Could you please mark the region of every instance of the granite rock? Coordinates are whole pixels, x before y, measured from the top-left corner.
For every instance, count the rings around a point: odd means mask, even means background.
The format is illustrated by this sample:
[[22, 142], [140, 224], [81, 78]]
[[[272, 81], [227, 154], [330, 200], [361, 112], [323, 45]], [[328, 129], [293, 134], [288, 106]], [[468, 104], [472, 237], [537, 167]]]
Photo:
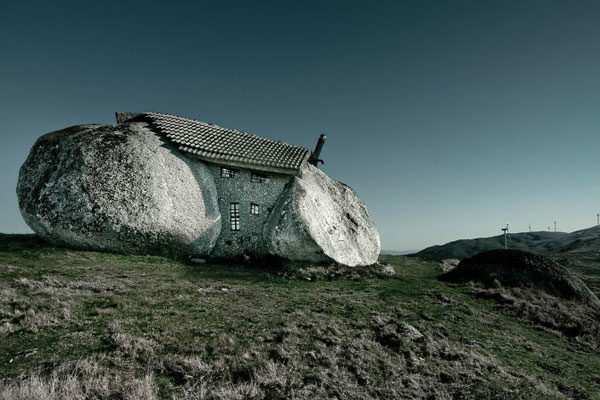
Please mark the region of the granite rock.
[[217, 194], [212, 174], [202, 162], [189, 160], [158, 136], [143, 121], [112, 126], [96, 125], [74, 126], [42, 136], [35, 144], [20, 171], [17, 192], [21, 212], [26, 222], [40, 237], [53, 244], [86, 249], [136, 254], [180, 255], [185, 254], [207, 255], [220, 235], [221, 219], [217, 204]]
[[374, 264], [378, 258], [380, 250], [380, 238], [373, 221], [365, 205], [354, 191], [348, 186], [329, 177], [316, 167], [309, 164], [303, 170], [302, 177], [296, 177], [281, 195], [265, 225], [263, 235], [269, 254], [291, 260], [302, 260], [314, 262], [335, 262], [349, 266], [361, 266]]

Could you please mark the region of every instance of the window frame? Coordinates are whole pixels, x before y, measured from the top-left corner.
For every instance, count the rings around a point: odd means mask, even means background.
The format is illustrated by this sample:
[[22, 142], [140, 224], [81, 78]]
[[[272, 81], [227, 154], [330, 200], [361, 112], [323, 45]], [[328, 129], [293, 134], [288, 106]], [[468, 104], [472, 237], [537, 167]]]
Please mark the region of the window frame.
[[221, 178], [234, 178], [240, 175], [240, 171], [241, 170], [230, 167], [222, 166], [220, 168], [220, 174]]
[[232, 231], [239, 231], [241, 226], [240, 215], [239, 202], [230, 202], [229, 212], [230, 220], [230, 227]]
[[250, 214], [253, 215], [260, 215], [260, 207], [258, 203], [250, 203]]
[[251, 179], [250, 179], [252, 183], [266, 183], [269, 181], [269, 177], [265, 174], [260, 173], [255, 171], [251, 171]]

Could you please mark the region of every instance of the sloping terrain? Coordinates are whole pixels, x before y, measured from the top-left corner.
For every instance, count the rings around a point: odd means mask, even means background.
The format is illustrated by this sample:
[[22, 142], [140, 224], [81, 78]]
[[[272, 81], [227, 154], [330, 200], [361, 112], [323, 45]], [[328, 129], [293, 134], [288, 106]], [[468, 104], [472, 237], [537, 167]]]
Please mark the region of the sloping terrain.
[[[573, 252], [586, 253], [595, 252], [600, 254], [600, 227], [594, 227], [570, 233], [558, 232], [543, 232], [517, 233], [511, 234], [508, 244], [509, 249], [528, 251], [540, 253], [558, 253]], [[504, 239], [503, 235], [493, 237], [470, 239], [461, 239], [441, 245], [431, 246], [412, 255], [420, 258], [439, 261], [452, 258], [462, 259], [471, 257], [483, 251], [504, 248]]]
[[477, 296], [482, 288], [439, 282], [439, 263], [399, 256], [383, 256], [380, 261], [390, 263], [396, 272], [394, 276], [329, 276], [311, 268], [294, 275], [268, 265], [214, 265], [190, 266], [163, 257], [129, 256], [54, 248], [30, 235], [0, 235], [0, 399], [173, 399], [254, 399], [399, 398], [473, 399], [477, 398], [600, 399], [600, 352], [575, 334], [568, 335], [543, 322], [523, 317], [514, 310], [500, 307], [496, 298]]
[[470, 258], [462, 260], [457, 267], [441, 276], [442, 281], [455, 282], [467, 282], [472, 281], [482, 283], [488, 286], [498, 285], [512, 287], [528, 288], [543, 291], [553, 296], [569, 299], [575, 299], [600, 310], [600, 301], [579, 278], [561, 265], [546, 256], [518, 250], [497, 249], [480, 253]]
[[524, 251], [499, 249], [484, 252], [463, 260], [453, 269], [438, 277], [442, 281], [460, 283], [467, 283], [478, 286], [475, 296], [479, 298], [491, 299], [497, 302], [499, 308], [504, 309], [536, 325], [543, 326], [588, 344], [592, 348], [600, 351], [600, 300], [579, 277], [555, 261], [545, 256]]
[[[436, 260], [440, 261], [444, 259], [454, 258], [461, 259], [467, 258], [484, 251], [504, 248], [504, 235], [494, 236], [495, 237], [456, 240], [442, 245], [431, 246], [414, 254], [417, 257], [430, 260]], [[566, 246], [572, 242], [571, 234], [560, 232], [533, 232], [529, 233], [519, 233], [511, 234], [509, 244], [509, 248], [517, 250], [521, 250], [539, 252], [544, 252], [553, 251]]]
[[600, 227], [596, 226], [591, 228], [572, 232], [569, 236], [569, 242], [555, 251], [562, 252], [600, 252]]

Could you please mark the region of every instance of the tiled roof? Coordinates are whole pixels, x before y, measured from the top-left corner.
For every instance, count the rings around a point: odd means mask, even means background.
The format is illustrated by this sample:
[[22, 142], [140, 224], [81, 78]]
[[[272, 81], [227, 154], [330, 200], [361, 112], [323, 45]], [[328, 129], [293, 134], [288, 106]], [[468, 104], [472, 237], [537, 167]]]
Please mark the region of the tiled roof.
[[189, 153], [203, 160], [216, 163], [259, 170], [296, 175], [300, 175], [301, 168], [311, 154], [309, 150], [299, 146], [277, 141], [199, 121], [184, 118], [166, 114], [149, 112], [142, 114], [157, 130], [182, 151]]

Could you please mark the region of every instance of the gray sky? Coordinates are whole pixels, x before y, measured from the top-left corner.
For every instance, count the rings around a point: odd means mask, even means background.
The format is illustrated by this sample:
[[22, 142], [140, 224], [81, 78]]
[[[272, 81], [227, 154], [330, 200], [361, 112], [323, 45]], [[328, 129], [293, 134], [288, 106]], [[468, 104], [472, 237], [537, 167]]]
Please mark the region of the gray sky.
[[386, 249], [416, 249], [460, 238], [496, 235], [507, 221], [514, 231], [545, 230], [557, 219], [559, 230], [570, 231], [594, 225], [599, 208], [600, 186], [597, 182], [600, 115], [600, 1], [362, 1], [184, 2], [72, 1], [0, 3], [0, 188], [0, 232], [28, 232], [18, 210], [15, 192], [18, 170], [36, 138], [47, 132], [80, 123], [113, 123], [114, 110], [158, 111], [206, 121], [313, 148], [321, 131], [329, 136], [322, 154], [326, 173], [354, 187], [372, 212]]

